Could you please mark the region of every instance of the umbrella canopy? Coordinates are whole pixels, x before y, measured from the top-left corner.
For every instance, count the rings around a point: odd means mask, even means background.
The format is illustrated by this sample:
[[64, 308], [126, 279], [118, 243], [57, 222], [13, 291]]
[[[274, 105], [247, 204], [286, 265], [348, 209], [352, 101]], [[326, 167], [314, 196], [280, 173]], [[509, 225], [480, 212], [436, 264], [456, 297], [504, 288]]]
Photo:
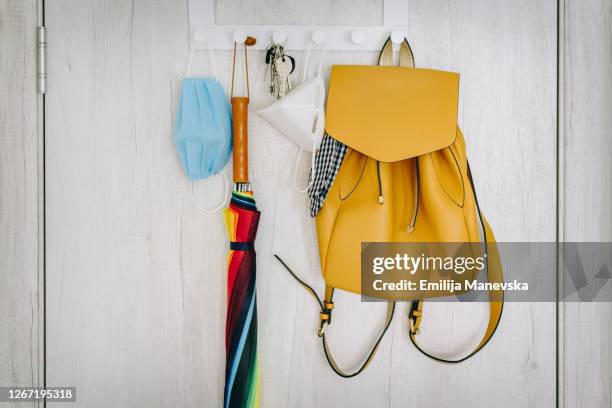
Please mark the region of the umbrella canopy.
[[257, 335], [256, 276], [254, 242], [257, 230], [260, 214], [251, 193], [233, 191], [229, 207], [225, 211], [225, 219], [230, 240], [230, 249], [228, 259], [226, 341], [226, 378], [224, 400], [224, 407], [255, 407], [259, 405], [259, 391], [257, 355]]

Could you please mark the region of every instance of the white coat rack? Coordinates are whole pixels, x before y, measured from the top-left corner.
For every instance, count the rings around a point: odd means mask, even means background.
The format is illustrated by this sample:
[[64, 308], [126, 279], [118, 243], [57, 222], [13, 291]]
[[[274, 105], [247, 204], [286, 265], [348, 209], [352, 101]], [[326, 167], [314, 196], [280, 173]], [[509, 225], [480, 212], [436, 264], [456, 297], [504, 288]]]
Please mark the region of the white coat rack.
[[215, 25], [215, 0], [188, 0], [189, 10], [190, 42], [191, 49], [231, 50], [234, 46], [234, 42], [243, 43], [248, 35], [255, 38], [258, 42], [250, 49], [265, 50], [271, 42], [283, 44], [286, 50], [305, 50], [311, 41], [317, 44], [323, 44], [326, 50], [345, 51], [378, 51], [389, 35], [395, 45], [402, 42], [406, 36], [408, 13], [408, 0], [384, 0], [383, 26], [328, 26], [318, 25], [314, 26], [252, 25]]

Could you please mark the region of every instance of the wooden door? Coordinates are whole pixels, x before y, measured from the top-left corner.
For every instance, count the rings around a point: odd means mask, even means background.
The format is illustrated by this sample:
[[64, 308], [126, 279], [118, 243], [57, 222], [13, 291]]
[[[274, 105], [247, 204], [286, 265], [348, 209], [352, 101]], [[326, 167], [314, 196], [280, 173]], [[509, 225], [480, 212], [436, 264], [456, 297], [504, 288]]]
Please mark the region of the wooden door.
[[[49, 87], [46, 128], [46, 170], [47, 384], [76, 386], [79, 405], [90, 407], [220, 406], [222, 401], [224, 356], [226, 232], [220, 214], [203, 214], [191, 203], [188, 184], [173, 149], [171, 132], [182, 70], [188, 54], [187, 3], [172, 1], [68, 0], [45, 5], [49, 40]], [[292, 190], [292, 170], [298, 148], [252, 113], [250, 122], [252, 178], [262, 215], [257, 243], [259, 338], [263, 407], [476, 406], [554, 406], [556, 397], [556, 306], [550, 303], [508, 303], [496, 337], [479, 356], [453, 367], [426, 360], [408, 341], [406, 310], [402, 308], [369, 369], [350, 381], [338, 377], [327, 367], [315, 330], [318, 314], [315, 303], [272, 258], [274, 253], [282, 254], [304, 278], [322, 290], [313, 222], [307, 215], [307, 199]], [[550, 0], [519, 2], [480, 0], [448, 1], [410, 1], [407, 23], [417, 65], [461, 73], [460, 118], [482, 205], [500, 241], [554, 241], [556, 236], [557, 152], [557, 2]], [[349, 0], [304, 2], [296, 0], [247, 2], [238, 0], [217, 2], [216, 18], [218, 23], [379, 24], [382, 16], [382, 1]], [[340, 365], [350, 367], [369, 345], [382, 325], [384, 305], [360, 303], [357, 296], [339, 293], [330, 342]], [[460, 353], [475, 343], [487, 317], [485, 305], [436, 304], [428, 307], [421, 340], [430, 350]], [[265, 92], [263, 53], [251, 53], [252, 109], [264, 106], [271, 101]], [[373, 64], [376, 53], [329, 52], [324, 64]], [[230, 52], [214, 52], [220, 72], [229, 72]], [[211, 180], [197, 185], [196, 196], [217, 187]], [[205, 71], [205, 56], [196, 57], [194, 71]], [[303, 160], [301, 174], [307, 173], [307, 160]]]
[[[43, 204], [42, 127], [43, 97], [37, 93], [36, 76], [36, 30], [41, 12], [38, 1], [34, 0], [0, 1], [0, 387], [31, 387], [42, 386], [44, 382], [43, 287], [44, 278], [42, 257], [44, 221], [42, 214]], [[10, 403], [0, 402], [3, 407], [35, 407], [35, 402], [20, 402]]]

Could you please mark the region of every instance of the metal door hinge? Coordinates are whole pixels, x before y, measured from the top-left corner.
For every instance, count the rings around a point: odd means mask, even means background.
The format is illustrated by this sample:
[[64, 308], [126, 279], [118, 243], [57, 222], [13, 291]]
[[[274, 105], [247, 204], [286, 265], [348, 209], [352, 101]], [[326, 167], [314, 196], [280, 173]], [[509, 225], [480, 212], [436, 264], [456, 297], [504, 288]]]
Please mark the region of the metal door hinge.
[[37, 32], [37, 79], [38, 91], [41, 95], [46, 93], [47, 72], [46, 59], [46, 27], [38, 27]]

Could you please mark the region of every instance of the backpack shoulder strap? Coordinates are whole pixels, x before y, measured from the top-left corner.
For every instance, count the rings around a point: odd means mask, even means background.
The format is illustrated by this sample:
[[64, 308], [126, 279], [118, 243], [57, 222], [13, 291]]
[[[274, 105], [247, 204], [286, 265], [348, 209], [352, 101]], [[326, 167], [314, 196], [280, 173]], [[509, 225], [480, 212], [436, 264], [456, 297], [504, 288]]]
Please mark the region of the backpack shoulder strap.
[[325, 300], [323, 303], [324, 309], [321, 313], [321, 327], [317, 333], [323, 343], [323, 349], [327, 362], [334, 372], [341, 377], [348, 378], [354, 377], [360, 374], [370, 363], [376, 354], [379, 345], [386, 333], [393, 320], [393, 316], [395, 313], [395, 302], [387, 302], [387, 314], [383, 328], [378, 337], [372, 346], [361, 366], [356, 370], [350, 373], [343, 370], [339, 367], [330, 350], [326, 338], [325, 329], [331, 321], [331, 313], [334, 307], [334, 302], [332, 301], [334, 290], [326, 285], [325, 290]]
[[[423, 350], [419, 345], [416, 340], [422, 318], [423, 300], [417, 300], [412, 302], [409, 314], [410, 327], [409, 334], [410, 340], [419, 351], [428, 357], [441, 362], [450, 363], [458, 363], [466, 360], [480, 351], [489, 341], [493, 336], [498, 326], [501, 319], [503, 308], [503, 290], [489, 291], [489, 319], [487, 327], [482, 339], [473, 351], [466, 356], [458, 359], [452, 360], [442, 358], [431, 354]], [[467, 162], [468, 175], [476, 204], [478, 214], [483, 230], [483, 234], [487, 257], [486, 265], [487, 276], [487, 280], [492, 283], [503, 283], [503, 277], [501, 259], [495, 241], [492, 229], [482, 214], [480, 209], [470, 168]]]
[[[432, 355], [422, 349], [416, 340], [416, 336], [419, 331], [412, 328], [416, 327], [411, 323], [411, 327], [409, 333], [409, 337], [414, 346], [423, 354], [434, 360], [446, 363], [459, 363], [464, 361], [475, 355], [477, 353], [486, 345], [493, 336], [501, 318], [503, 306], [503, 302], [497, 301], [490, 301], [490, 312], [489, 322], [485, 333], [481, 341], [473, 351], [466, 356], [458, 359], [451, 360]], [[415, 316], [412, 312], [419, 309], [414, 305], [422, 306], [423, 302], [421, 301], [416, 301], [412, 303], [412, 307], [409, 315], [412, 323]], [[419, 319], [421, 316], [419, 313]]]
[[329, 348], [326, 338], [326, 328], [331, 322], [332, 312], [334, 308], [333, 296], [334, 292], [334, 288], [326, 285], [324, 301], [320, 299], [313, 288], [298, 277], [286, 264], [276, 253], [274, 256], [299, 284], [300, 283], [306, 290], [318, 303], [321, 310], [320, 314], [321, 322], [317, 334], [322, 340], [323, 348], [327, 362], [335, 373], [340, 376], [346, 378], [350, 378], [358, 375], [367, 367], [375, 355], [379, 345], [387, 331], [393, 319], [395, 310], [396, 302], [388, 302], [387, 312], [383, 328], [377, 339], [367, 354], [366, 358], [357, 370], [349, 373], [339, 368]]
[[335, 361], [327, 343], [325, 331], [319, 331], [319, 335], [321, 338], [326, 359], [333, 371], [338, 375], [345, 378], [350, 378], [358, 375], [369, 365], [375, 355], [379, 345], [386, 333], [393, 319], [396, 305], [396, 302], [387, 302], [387, 312], [383, 328], [372, 347], [370, 349], [365, 359], [358, 369], [352, 372], [346, 372], [340, 368]]

